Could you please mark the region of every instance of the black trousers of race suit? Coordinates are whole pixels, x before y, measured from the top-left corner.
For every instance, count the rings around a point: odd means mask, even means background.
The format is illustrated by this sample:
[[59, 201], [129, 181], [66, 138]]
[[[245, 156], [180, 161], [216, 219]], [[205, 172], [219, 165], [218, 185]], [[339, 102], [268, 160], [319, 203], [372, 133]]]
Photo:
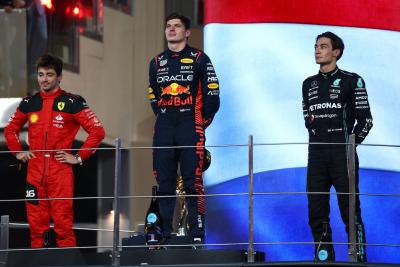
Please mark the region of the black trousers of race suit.
[[[307, 177], [307, 192], [330, 192], [331, 185], [333, 185], [337, 193], [348, 193], [349, 191], [346, 145], [328, 144], [310, 144], [309, 147]], [[328, 241], [324, 242], [332, 242], [331, 233], [331, 229], [329, 225], [330, 203], [330, 195], [326, 194], [308, 194], [309, 224], [313, 233], [314, 242], [320, 242], [323, 231], [323, 224], [328, 222]], [[365, 236], [364, 225], [362, 221], [361, 214], [359, 195], [356, 195], [355, 221], [356, 225], [356, 239], [357, 243], [365, 243]], [[348, 234], [349, 226], [349, 196], [337, 194], [337, 198], [342, 220], [346, 226], [346, 231]], [[316, 137], [310, 136], [310, 142], [339, 143], [346, 143], [345, 136]], [[357, 245], [357, 260], [363, 262], [367, 260], [366, 256], [365, 245]], [[358, 185], [359, 179], [358, 171], [359, 167], [358, 157], [356, 153], [355, 158], [356, 163], [355, 169], [356, 193], [360, 193]], [[333, 246], [329, 246], [331, 250], [334, 258]], [[327, 260], [334, 260], [333, 257]]]
[[[154, 172], [158, 185], [158, 196], [176, 195], [178, 162], [180, 167], [180, 172], [182, 176], [184, 188], [186, 195], [198, 195], [195, 197], [186, 197], [186, 202], [188, 213], [189, 234], [192, 238], [204, 236], [204, 223], [205, 203], [203, 183], [201, 170], [203, 165], [204, 151], [204, 147], [191, 148], [162, 148], [153, 150], [153, 164]], [[154, 131], [153, 146], [157, 147], [174, 146], [203, 146], [205, 142], [204, 129], [199, 120], [196, 124], [195, 115], [191, 112], [185, 112], [173, 111], [168, 113], [160, 113], [157, 117]], [[160, 211], [163, 222], [163, 236], [168, 238], [172, 231], [172, 223], [174, 210], [176, 201], [176, 197], [162, 197], [158, 199]]]

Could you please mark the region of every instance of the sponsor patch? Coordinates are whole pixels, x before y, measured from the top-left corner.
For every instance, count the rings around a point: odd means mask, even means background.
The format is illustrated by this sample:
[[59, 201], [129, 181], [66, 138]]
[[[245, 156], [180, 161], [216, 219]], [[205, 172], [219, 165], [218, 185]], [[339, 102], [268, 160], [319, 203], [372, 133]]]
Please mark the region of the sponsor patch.
[[209, 83], [207, 87], [210, 89], [215, 89], [219, 88], [219, 84], [217, 83], [210, 83], [210, 85]]
[[[325, 103], [321, 103], [312, 105], [309, 107], [310, 111], [312, 111], [322, 109], [341, 109], [342, 107], [341, 103], [331, 103], [327, 102]], [[357, 102], [356, 103], [357, 105]]]
[[211, 91], [210, 91], [206, 94], [209, 95], [219, 95], [219, 90], [213, 90]]
[[63, 120], [63, 116], [62, 118], [61, 114], [58, 114], [56, 117], [57, 122], [58, 121], [62, 121]]
[[63, 110], [65, 106], [65, 102], [58, 102], [57, 105], [58, 110], [62, 111]]
[[39, 118], [38, 114], [34, 113], [31, 115], [30, 114], [29, 121], [32, 123], [36, 123], [39, 119]]
[[29, 183], [27, 183], [26, 186], [26, 196], [27, 202], [34, 205], [38, 205], [39, 204], [38, 197], [37, 188], [33, 185]]
[[338, 94], [330, 94], [330, 99], [333, 99], [331, 100], [336, 99], [338, 98]]
[[194, 62], [193, 59], [189, 58], [184, 58], [180, 60], [180, 62], [185, 64], [189, 64]]
[[363, 88], [364, 84], [363, 83], [362, 78], [358, 78], [357, 85], [358, 88]]
[[193, 80], [193, 76], [192, 74], [188, 75], [176, 74], [178, 75], [167, 76], [163, 76], [157, 77], [157, 83], [169, 82], [176, 81], [183, 81], [183, 82], [187, 81], [191, 81]]
[[190, 95], [189, 85], [186, 87], [181, 85], [177, 83], [173, 83], [168, 86], [164, 88], [162, 88], [162, 91], [161, 96], [166, 95], [171, 95], [175, 96], [177, 95], [186, 94]]
[[163, 59], [165, 60], [160, 60], [160, 63], [159, 63], [161, 67], [166, 65], [167, 63], [167, 59]]
[[207, 82], [218, 82], [218, 78], [215, 76], [211, 77], [209, 77], [207, 78]]
[[332, 85], [334, 87], [339, 87], [339, 86], [341, 79], [340, 80], [339, 78], [335, 80]]

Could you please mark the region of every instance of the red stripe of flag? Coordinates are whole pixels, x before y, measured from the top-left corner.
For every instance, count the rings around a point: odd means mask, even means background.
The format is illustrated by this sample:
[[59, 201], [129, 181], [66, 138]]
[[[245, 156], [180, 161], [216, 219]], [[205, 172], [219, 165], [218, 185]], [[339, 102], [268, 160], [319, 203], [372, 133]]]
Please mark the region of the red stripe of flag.
[[306, 24], [329, 25], [344, 26], [380, 29], [400, 31], [400, 0], [205, 0], [205, 10], [204, 15], [205, 23], [293, 23]]

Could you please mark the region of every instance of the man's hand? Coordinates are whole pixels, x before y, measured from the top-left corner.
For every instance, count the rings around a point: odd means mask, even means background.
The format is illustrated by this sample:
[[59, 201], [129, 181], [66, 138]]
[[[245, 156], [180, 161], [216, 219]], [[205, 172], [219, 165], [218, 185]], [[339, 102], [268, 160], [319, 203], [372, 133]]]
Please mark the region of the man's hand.
[[23, 8], [25, 5], [26, 4], [24, 0], [13, 0], [12, 3], [13, 6], [9, 5], [4, 6], [4, 8], [5, 12], [9, 13], [13, 11], [14, 8]]
[[306, 122], [306, 126], [310, 134], [315, 135], [317, 135], [317, 129], [315, 128], [315, 124], [314, 124], [316, 119], [315, 116], [316, 115], [310, 114], [308, 120], [308, 122]]
[[5, 5], [7, 6], [4, 6], [4, 9], [6, 13], [8, 13], [12, 12], [13, 8], [13, 7], [9, 5]]
[[33, 153], [28, 151], [29, 152], [17, 152], [16, 154], [16, 158], [21, 161], [26, 162], [31, 159], [36, 157]]
[[56, 160], [62, 163], [73, 164], [80, 164], [80, 163], [77, 158], [73, 155], [64, 151], [57, 151], [55, 156]]
[[15, 8], [23, 8], [25, 5], [26, 4], [24, 0], [13, 0], [13, 4]]

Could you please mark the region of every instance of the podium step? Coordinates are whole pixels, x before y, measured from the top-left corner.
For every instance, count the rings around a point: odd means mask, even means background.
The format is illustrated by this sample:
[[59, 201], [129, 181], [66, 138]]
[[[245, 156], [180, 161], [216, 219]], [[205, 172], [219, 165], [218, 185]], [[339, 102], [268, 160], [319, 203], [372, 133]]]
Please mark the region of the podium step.
[[[141, 267], [145, 266], [160, 267], [279, 267], [303, 267], [307, 266], [314, 267], [320, 266], [325, 267], [400, 267], [398, 264], [368, 263], [332, 262], [325, 263], [311, 262], [264, 262], [264, 253], [256, 253], [255, 263], [247, 263], [246, 251], [236, 250], [206, 250], [177, 249], [169, 250], [149, 250], [141, 249], [143, 250], [121, 251], [120, 258], [120, 266]], [[15, 267], [34, 267], [44, 266], [49, 267], [53, 266], [64, 267], [82, 267], [86, 266], [97, 267], [103, 267], [112, 265], [110, 253], [81, 252], [77, 249], [73, 249], [61, 250], [19, 251], [8, 252], [6, 265], [0, 262], [0, 266]]]
[[[142, 251], [138, 250], [126, 251], [122, 251], [121, 256], [121, 265], [166, 265], [189, 264], [232, 264], [238, 263], [241, 267], [243, 262], [247, 262], [247, 252], [242, 250], [219, 250], [197, 249], [198, 250], [190, 249], [167, 249], [163, 250], [152, 250]], [[264, 262], [264, 253], [259, 253], [257, 252], [255, 256], [257, 262]]]
[[[180, 249], [149, 250], [144, 248], [120, 252], [120, 266], [171, 265], [169, 266], [177, 265], [216, 264], [224, 266], [240, 266], [247, 261], [246, 251], [234, 250]], [[8, 252], [6, 267], [17, 267], [22, 266], [26, 267], [35, 266], [85, 266], [89, 265], [106, 266], [111, 266], [111, 258], [110, 253], [97, 253], [93, 252], [89, 253], [81, 252], [77, 249], [64, 249], [56, 250], [53, 249], [49, 250], [25, 251], [18, 251]], [[264, 261], [264, 253], [256, 253], [255, 257], [259, 262]]]
[[[191, 239], [186, 236], [172, 236], [164, 249], [148, 249], [143, 247], [145, 243], [145, 238], [143, 234], [122, 239], [121, 265], [159, 265], [194, 264], [215, 264], [238, 263], [247, 262], [247, 251], [243, 250], [220, 250], [206, 249], [208, 247], [193, 249]], [[256, 252], [255, 257], [255, 262], [263, 262], [265, 259], [264, 253]]]

